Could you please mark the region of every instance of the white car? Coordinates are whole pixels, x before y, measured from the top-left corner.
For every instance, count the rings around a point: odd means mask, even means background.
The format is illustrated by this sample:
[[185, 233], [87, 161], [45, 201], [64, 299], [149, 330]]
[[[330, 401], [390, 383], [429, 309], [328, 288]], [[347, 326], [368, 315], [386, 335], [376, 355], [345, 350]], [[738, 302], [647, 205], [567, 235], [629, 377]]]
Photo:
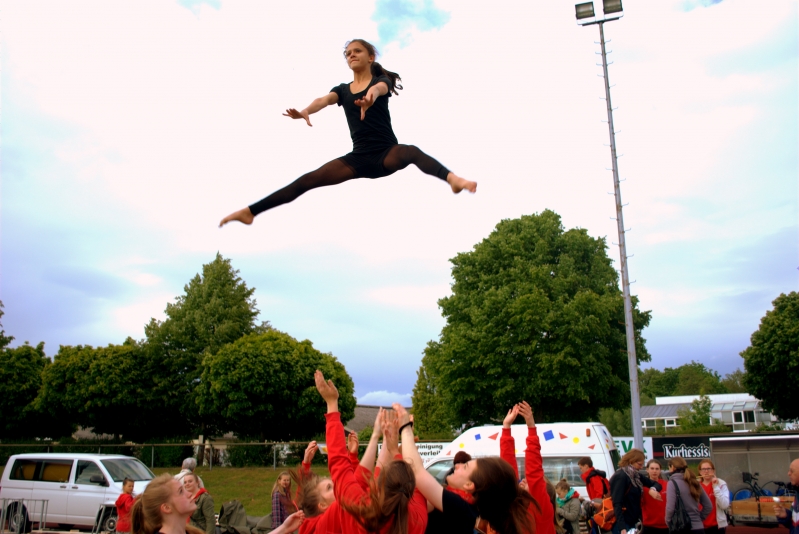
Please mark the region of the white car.
[[134, 480], [134, 495], [141, 493], [154, 475], [142, 462], [135, 458], [121, 455], [62, 453], [29, 453], [10, 456], [0, 481], [0, 501], [4, 506], [9, 528], [13, 532], [20, 526], [19, 532], [30, 532], [32, 522], [39, 522], [42, 512], [42, 501], [47, 501], [45, 522], [69, 526], [99, 526], [101, 530], [113, 532], [116, 524], [115, 503], [122, 490], [122, 483], [126, 477]]

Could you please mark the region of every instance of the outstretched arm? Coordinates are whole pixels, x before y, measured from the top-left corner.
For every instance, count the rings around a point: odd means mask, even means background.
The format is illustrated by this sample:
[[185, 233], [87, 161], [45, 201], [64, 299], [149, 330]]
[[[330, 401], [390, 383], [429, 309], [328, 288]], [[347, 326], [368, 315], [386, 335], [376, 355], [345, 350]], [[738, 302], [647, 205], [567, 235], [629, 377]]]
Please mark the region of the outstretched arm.
[[382, 433], [382, 428], [383, 408], [380, 408], [377, 415], [374, 423], [373, 430], [370, 440], [363, 456], [360, 462], [360, 466], [371, 472], [375, 470], [375, 462], [377, 451], [378, 441]]
[[338, 94], [331, 92], [324, 96], [313, 100], [311, 104], [304, 109], [299, 111], [294, 108], [287, 109], [283, 115], [295, 119], [304, 119], [309, 127], [312, 125], [309, 119], [309, 115], [317, 112], [326, 107], [338, 103]]
[[363, 98], [355, 100], [355, 104], [361, 107], [361, 120], [364, 120], [366, 112], [374, 103], [378, 97], [388, 94], [388, 85], [384, 82], [379, 82], [368, 90], [366, 95]]
[[404, 460], [409, 463], [414, 473], [416, 480], [416, 487], [427, 500], [439, 511], [443, 511], [443, 493], [444, 489], [432, 475], [424, 469], [423, 461], [415, 444], [412, 425], [404, 426], [411, 421], [407, 410], [398, 403], [394, 403], [393, 407], [398, 417], [398, 423], [400, 427], [404, 427], [400, 435], [402, 454]]
[[293, 514], [289, 515], [282, 524], [275, 529], [271, 531], [271, 534], [287, 534], [296, 531], [299, 527], [304, 519], [305, 519], [304, 512], [298, 511]]

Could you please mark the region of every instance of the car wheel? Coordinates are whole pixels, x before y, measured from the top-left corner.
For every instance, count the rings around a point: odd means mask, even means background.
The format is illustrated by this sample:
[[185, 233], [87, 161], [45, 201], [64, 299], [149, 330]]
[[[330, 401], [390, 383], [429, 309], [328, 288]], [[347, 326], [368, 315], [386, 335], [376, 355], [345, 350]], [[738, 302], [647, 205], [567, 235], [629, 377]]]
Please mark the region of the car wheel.
[[27, 510], [25, 506], [18, 502], [14, 502], [7, 508], [8, 528], [10, 532], [24, 534], [30, 533], [32, 525], [28, 517]]
[[115, 508], [105, 513], [101, 522], [100, 528], [101, 532], [107, 532], [112, 533], [116, 531], [118, 517]]

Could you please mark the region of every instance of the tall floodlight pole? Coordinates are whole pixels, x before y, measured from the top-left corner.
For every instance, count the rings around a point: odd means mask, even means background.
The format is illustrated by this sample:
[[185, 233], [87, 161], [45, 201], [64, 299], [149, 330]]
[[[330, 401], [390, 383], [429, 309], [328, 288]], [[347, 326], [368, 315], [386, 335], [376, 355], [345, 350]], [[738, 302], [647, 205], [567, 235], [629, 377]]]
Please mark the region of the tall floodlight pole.
[[596, 19], [592, 1], [575, 5], [578, 23], [582, 25], [598, 24], [599, 28], [603, 73], [608, 120], [616, 212], [620, 257], [620, 269], [622, 282], [628, 363], [631, 399], [631, 419], [635, 447], [643, 451], [643, 433], [641, 417], [636, 350], [629, 277], [628, 271], [625, 233], [618, 167], [610, 89], [606, 48], [604, 33], [604, 23], [621, 18], [623, 14], [621, 0], [603, 0], [603, 19]]

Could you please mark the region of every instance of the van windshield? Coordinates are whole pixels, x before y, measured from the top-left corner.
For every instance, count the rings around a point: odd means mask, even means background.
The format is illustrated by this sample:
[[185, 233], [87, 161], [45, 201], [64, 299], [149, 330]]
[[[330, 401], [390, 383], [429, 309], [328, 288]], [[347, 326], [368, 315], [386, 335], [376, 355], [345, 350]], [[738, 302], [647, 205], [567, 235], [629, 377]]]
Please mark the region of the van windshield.
[[127, 458], [123, 459], [108, 459], [100, 460], [109, 473], [114, 482], [122, 482], [126, 477], [136, 481], [148, 481], [154, 478], [153, 473], [143, 464], [138, 460], [134, 458]]

